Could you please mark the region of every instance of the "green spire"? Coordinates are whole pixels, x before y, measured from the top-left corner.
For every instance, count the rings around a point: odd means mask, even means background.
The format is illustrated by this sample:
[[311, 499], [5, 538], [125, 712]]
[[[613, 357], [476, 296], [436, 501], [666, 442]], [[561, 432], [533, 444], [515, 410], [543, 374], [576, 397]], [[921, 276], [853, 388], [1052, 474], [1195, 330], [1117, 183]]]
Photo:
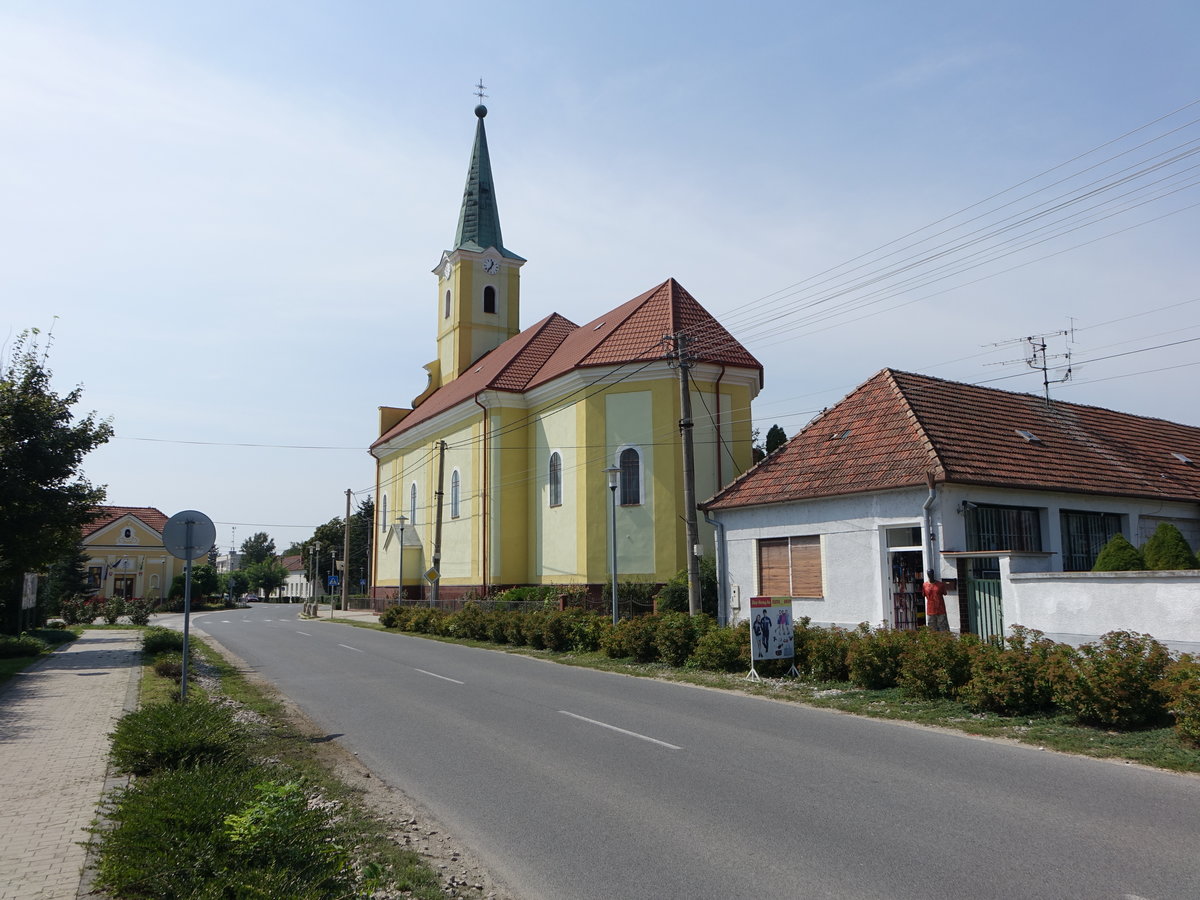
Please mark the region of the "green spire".
[[494, 246], [506, 257], [518, 258], [503, 247], [500, 223], [483, 120], [487, 113], [486, 107], [481, 104], [474, 109], [478, 119], [472, 155], [461, 208], [454, 248], [481, 251]]

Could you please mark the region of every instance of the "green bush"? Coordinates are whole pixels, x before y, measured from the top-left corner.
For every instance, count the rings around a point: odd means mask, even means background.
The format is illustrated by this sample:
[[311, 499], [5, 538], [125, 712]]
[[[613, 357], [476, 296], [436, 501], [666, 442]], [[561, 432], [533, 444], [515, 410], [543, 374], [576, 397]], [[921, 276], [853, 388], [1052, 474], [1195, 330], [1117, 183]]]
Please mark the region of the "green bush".
[[236, 760], [246, 745], [246, 736], [227, 708], [198, 699], [185, 703], [157, 703], [130, 713], [120, 719], [112, 736], [112, 758], [120, 771], [143, 775], [163, 769], [194, 765], [207, 762], [228, 762]]
[[104, 601], [100, 607], [100, 614], [106, 624], [111, 625], [115, 625], [121, 616], [125, 614], [125, 602], [123, 598], [117, 597], [113, 597]]
[[664, 662], [673, 667], [682, 667], [692, 654], [703, 631], [711, 627], [711, 620], [703, 616], [692, 617], [685, 612], [666, 612], [659, 615], [655, 633], [655, 646], [658, 657]]
[[1166, 700], [1167, 709], [1175, 719], [1175, 730], [1183, 742], [1200, 748], [1200, 660], [1186, 654], [1167, 667], [1160, 689]]
[[1054, 702], [1081, 722], [1121, 729], [1131, 729], [1153, 724], [1164, 718], [1165, 712], [1158, 689], [1171, 659], [1166, 648], [1150, 636], [1126, 631], [1115, 631], [1102, 636], [1098, 642], [1087, 644], [1076, 650], [1065, 646], [1056, 651], [1051, 662]]
[[183, 652], [183, 633], [175, 630], [158, 626], [147, 628], [142, 635], [143, 653], [150, 656], [155, 656], [163, 652]]
[[461, 609], [449, 615], [445, 623], [445, 633], [458, 638], [483, 641], [489, 639], [489, 630], [488, 613], [483, 610], [477, 602], [468, 601]]
[[862, 633], [852, 642], [848, 652], [848, 678], [856, 686], [867, 689], [882, 689], [895, 687], [899, 677], [902, 656], [915, 637], [915, 632], [884, 627]]
[[157, 675], [177, 681], [182, 681], [183, 658], [182, 653], [164, 652], [154, 658], [153, 669]]
[[345, 883], [340, 877], [348, 863], [348, 855], [335, 841], [334, 817], [328, 805], [318, 802], [320, 797], [310, 795], [299, 780], [284, 782], [270, 781], [256, 784], [254, 799], [224, 818], [225, 836], [231, 845], [239, 868], [279, 868], [304, 875], [311, 884], [345, 888]]
[[544, 627], [545, 629], [546, 613], [541, 609], [522, 613], [522, 629], [526, 643], [534, 649], [542, 650], [546, 648]]
[[516, 610], [509, 610], [504, 613], [504, 627], [507, 643], [517, 647], [525, 646], [529, 643], [526, 632], [526, 615]]
[[1053, 707], [1053, 692], [1049, 661], [1058, 645], [1044, 638], [1043, 632], [1015, 625], [1003, 648], [990, 644], [981, 644], [972, 651], [970, 679], [960, 692], [960, 699], [971, 709], [1007, 716], [1021, 715], [1047, 710]]
[[583, 609], [573, 608], [568, 611], [571, 648], [578, 652], [595, 652], [600, 649], [605, 635], [612, 629], [610, 618]]
[[956, 636], [950, 633], [922, 629], [917, 631], [911, 643], [903, 652], [898, 685], [905, 696], [920, 699], [954, 698], [971, 677], [971, 651], [981, 643], [972, 635]]
[[64, 598], [60, 601], [59, 614], [68, 625], [88, 625], [92, 623], [98, 614], [97, 603], [84, 596], [79, 594]]
[[0, 658], [35, 657], [50, 650], [50, 644], [36, 637], [26, 634], [18, 636], [0, 636]]
[[501, 645], [510, 643], [509, 634], [510, 619], [520, 614], [515, 611], [497, 608], [491, 611], [488, 620], [488, 640]]
[[417, 633], [439, 635], [444, 634], [444, 625], [450, 614], [434, 607], [412, 607], [408, 617], [408, 625], [407, 630]]
[[557, 609], [550, 609], [543, 614], [542, 639], [545, 649], [557, 652], [563, 652], [572, 649], [573, 636], [571, 627], [572, 623], [570, 615]]
[[744, 620], [734, 627], [716, 628], [707, 629], [699, 636], [692, 654], [687, 664], [692, 667], [721, 672], [747, 671], [751, 668], [750, 657], [750, 623]]
[[1142, 547], [1142, 553], [1147, 570], [1180, 570], [1195, 569], [1199, 567], [1196, 556], [1177, 527], [1167, 522], [1161, 522], [1153, 534]]
[[637, 662], [642, 663], [654, 662], [657, 657], [656, 632], [659, 617], [653, 615], [621, 619], [605, 637], [602, 648], [608, 657], [615, 659], [631, 657]]
[[849, 677], [849, 655], [851, 644], [854, 639], [851, 633], [841, 628], [809, 628], [806, 622], [802, 628], [793, 631], [803, 631], [806, 651], [806, 660], [804, 669], [797, 665], [798, 671], [805, 671], [818, 681], [847, 681]]
[[1091, 571], [1139, 571], [1146, 569], [1146, 564], [1143, 558], [1142, 552], [1132, 545], [1122, 534], [1117, 533], [1107, 542], [1098, 555]]
[[131, 625], [138, 626], [148, 626], [150, 619], [153, 609], [153, 602], [149, 600], [136, 598], [126, 602], [125, 614], [129, 617]]

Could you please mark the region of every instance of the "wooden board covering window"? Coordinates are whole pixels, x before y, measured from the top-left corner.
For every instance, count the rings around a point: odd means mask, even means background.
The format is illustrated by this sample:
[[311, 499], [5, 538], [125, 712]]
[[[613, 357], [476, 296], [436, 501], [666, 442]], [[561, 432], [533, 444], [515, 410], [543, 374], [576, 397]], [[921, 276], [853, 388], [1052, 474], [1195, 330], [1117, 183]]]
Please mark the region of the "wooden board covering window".
[[789, 548], [789, 540], [785, 538], [759, 540], [759, 591], [761, 596], [791, 596]]
[[823, 598], [823, 585], [820, 542], [820, 536], [791, 537], [790, 552], [790, 560], [792, 591], [789, 596], [813, 598]]

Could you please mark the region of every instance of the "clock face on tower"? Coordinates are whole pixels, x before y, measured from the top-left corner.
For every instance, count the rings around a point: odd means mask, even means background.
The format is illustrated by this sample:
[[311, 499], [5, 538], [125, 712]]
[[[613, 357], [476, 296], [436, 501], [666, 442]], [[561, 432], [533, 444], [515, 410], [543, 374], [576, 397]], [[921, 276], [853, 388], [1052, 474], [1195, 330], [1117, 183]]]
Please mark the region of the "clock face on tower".
[[486, 274], [494, 274], [498, 272], [499, 268], [499, 262], [495, 259], [490, 257], [483, 260], [483, 268]]

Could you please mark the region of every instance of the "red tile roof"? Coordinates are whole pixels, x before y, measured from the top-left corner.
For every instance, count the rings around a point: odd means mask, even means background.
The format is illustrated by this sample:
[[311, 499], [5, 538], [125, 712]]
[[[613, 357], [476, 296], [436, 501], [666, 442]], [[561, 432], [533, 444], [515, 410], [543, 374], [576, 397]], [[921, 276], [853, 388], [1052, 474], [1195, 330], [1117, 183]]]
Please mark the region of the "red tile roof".
[[94, 514], [91, 520], [84, 526], [82, 534], [86, 537], [105, 527], [125, 515], [132, 515], [156, 532], [160, 534], [170, 518], [156, 508], [145, 507], [102, 506], [94, 508]]
[[929, 472], [940, 482], [1187, 501], [1200, 501], [1200, 428], [1088, 406], [1056, 401], [1048, 405], [1043, 398], [884, 369], [813, 421], [784, 446], [703, 505], [712, 510], [923, 485]]
[[297, 554], [284, 556], [280, 558], [280, 563], [287, 571], [292, 572], [303, 571], [302, 555]]
[[664, 355], [662, 336], [686, 329], [691, 338], [691, 354], [699, 361], [758, 370], [761, 379], [762, 365], [675, 280], [670, 279], [585, 325], [578, 326], [558, 314], [551, 315], [513, 337], [480, 359], [470, 370], [431, 394], [424, 402], [372, 444], [373, 448], [488, 389], [519, 393], [544, 384], [577, 369], [661, 360]]

